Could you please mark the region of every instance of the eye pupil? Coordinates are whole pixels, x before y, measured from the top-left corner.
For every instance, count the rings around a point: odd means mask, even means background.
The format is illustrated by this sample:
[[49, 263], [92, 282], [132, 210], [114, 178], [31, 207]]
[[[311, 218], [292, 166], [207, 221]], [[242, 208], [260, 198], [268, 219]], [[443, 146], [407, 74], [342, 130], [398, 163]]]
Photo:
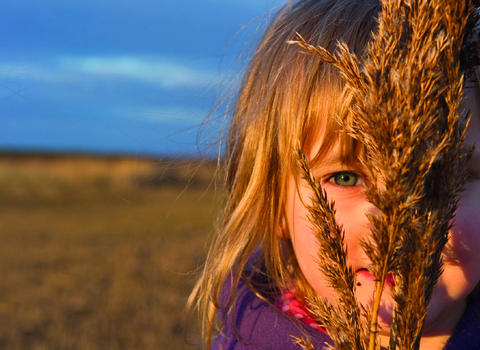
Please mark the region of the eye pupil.
[[357, 175], [353, 173], [342, 173], [335, 175], [334, 180], [334, 181], [337, 185], [344, 186], [354, 186], [357, 184], [358, 178], [357, 180]]

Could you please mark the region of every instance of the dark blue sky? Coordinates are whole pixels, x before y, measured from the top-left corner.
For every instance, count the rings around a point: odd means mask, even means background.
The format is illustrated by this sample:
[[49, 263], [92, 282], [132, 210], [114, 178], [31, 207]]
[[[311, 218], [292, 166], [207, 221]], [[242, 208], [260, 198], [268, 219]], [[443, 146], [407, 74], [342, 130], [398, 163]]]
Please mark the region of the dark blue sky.
[[[216, 94], [225, 92], [234, 80], [234, 75], [243, 65], [237, 59], [242, 53], [247, 56], [257, 33], [261, 32], [273, 9], [283, 4], [283, 0], [37, 0], [17, 0], [4, 2], [0, 14], [1, 49], [0, 62], [0, 150], [73, 151], [111, 153], [191, 154], [201, 142], [197, 141], [197, 128], [211, 108]], [[213, 121], [201, 137], [213, 142], [218, 135]]]

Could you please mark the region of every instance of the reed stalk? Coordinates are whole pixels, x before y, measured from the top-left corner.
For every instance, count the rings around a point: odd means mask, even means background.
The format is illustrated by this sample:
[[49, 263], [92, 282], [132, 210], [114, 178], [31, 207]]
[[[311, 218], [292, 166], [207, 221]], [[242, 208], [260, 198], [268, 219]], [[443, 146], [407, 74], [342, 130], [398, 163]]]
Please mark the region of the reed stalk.
[[[338, 295], [338, 305], [333, 310], [326, 300], [314, 297], [307, 300], [316, 316], [325, 326], [338, 349], [378, 349], [378, 316], [387, 274], [394, 273], [396, 287], [391, 291], [395, 302], [389, 349], [418, 349], [424, 322], [433, 288], [442, 271], [442, 251], [448, 240], [448, 233], [466, 177], [466, 164], [473, 150], [462, 150], [468, 120], [463, 120], [460, 108], [465, 82], [465, 74], [478, 64], [478, 1], [438, 0], [383, 0], [377, 33], [373, 34], [365, 55], [360, 59], [350, 52], [345, 44], [339, 43], [337, 52], [331, 53], [320, 47], [312, 47], [300, 36], [293, 43], [299, 45], [306, 54], [313, 55], [339, 68], [345, 84], [343, 94], [344, 104], [337, 118], [343, 130], [365, 146], [363, 165], [372, 175], [365, 192], [366, 199], [378, 210], [376, 214], [366, 213], [371, 225], [371, 235], [360, 242], [372, 265], [371, 272], [377, 280], [372, 310], [360, 310], [355, 299], [354, 275], [347, 263], [347, 249], [344, 243], [344, 233], [336, 222], [334, 204], [328, 202], [326, 193], [312, 176], [305, 156], [299, 151], [300, 170], [314, 192], [309, 212], [319, 244], [319, 267]], [[361, 314], [367, 318], [367, 331], [360, 320]], [[357, 329], [346, 329], [347, 324]]]

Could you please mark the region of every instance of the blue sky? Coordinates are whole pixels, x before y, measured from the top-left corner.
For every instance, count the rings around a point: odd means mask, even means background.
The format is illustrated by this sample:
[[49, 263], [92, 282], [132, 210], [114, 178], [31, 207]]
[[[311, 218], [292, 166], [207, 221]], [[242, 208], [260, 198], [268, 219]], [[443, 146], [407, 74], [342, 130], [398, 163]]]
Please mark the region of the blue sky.
[[1, 46], [0, 65], [0, 151], [24, 150], [43, 151], [147, 154], [192, 154], [205, 143], [200, 140], [214, 141], [218, 135], [213, 122], [198, 142], [198, 126], [211, 109], [216, 95], [224, 93], [234, 80], [234, 75], [242, 66], [241, 54], [248, 55], [248, 50], [272, 14], [272, 10], [283, 4], [283, 0], [16, 0], [3, 3], [0, 15]]

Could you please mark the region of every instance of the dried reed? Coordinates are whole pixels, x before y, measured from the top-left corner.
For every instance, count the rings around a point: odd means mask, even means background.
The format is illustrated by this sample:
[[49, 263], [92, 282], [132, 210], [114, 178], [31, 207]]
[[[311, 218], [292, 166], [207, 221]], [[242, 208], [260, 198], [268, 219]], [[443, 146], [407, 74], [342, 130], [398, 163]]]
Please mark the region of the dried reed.
[[[377, 214], [367, 213], [371, 226], [371, 236], [360, 243], [372, 264], [370, 271], [377, 279], [372, 310], [360, 310], [355, 299], [354, 275], [347, 265], [347, 254], [342, 230], [335, 221], [333, 203], [328, 203], [326, 194], [312, 175], [305, 157], [300, 151], [299, 160], [301, 172], [315, 193], [309, 211], [319, 244], [318, 262], [321, 270], [338, 295], [338, 307], [332, 308], [326, 300], [308, 297], [313, 312], [325, 326], [338, 349], [378, 349], [378, 312], [387, 274], [394, 273], [395, 287], [392, 293], [395, 302], [389, 348], [418, 349], [422, 330], [433, 287], [442, 271], [442, 250], [448, 240], [448, 233], [466, 177], [466, 164], [473, 150], [464, 151], [462, 146], [468, 121], [462, 120], [460, 108], [465, 80], [464, 72], [469, 72], [478, 61], [478, 1], [438, 0], [384, 0], [377, 33], [373, 34], [362, 62], [342, 43], [338, 43], [338, 51], [332, 54], [322, 48], [309, 45], [302, 37], [292, 42], [301, 46], [306, 54], [313, 55], [336, 66], [340, 71], [345, 84], [343, 95], [345, 103], [337, 118], [346, 132], [365, 145], [366, 155], [363, 160], [364, 166], [372, 175], [365, 192], [367, 200], [377, 208]], [[360, 313], [368, 319], [368, 331], [360, 321]]]
[[303, 153], [299, 152], [298, 156], [300, 169], [306, 181], [313, 190], [314, 196], [312, 204], [308, 209], [312, 218], [323, 218], [319, 220], [312, 220], [319, 246], [317, 259], [319, 268], [337, 294], [338, 307], [334, 307], [325, 299], [312, 295], [307, 296], [311, 311], [316, 315], [320, 323], [326, 327], [339, 350], [363, 349], [365, 342], [365, 331], [361, 321], [360, 313], [355, 296], [355, 277], [351, 267], [347, 265], [347, 249], [345, 245], [343, 228], [336, 223], [334, 203], [328, 202], [327, 193], [322, 189], [319, 181], [315, 179], [310, 170], [307, 159]]

